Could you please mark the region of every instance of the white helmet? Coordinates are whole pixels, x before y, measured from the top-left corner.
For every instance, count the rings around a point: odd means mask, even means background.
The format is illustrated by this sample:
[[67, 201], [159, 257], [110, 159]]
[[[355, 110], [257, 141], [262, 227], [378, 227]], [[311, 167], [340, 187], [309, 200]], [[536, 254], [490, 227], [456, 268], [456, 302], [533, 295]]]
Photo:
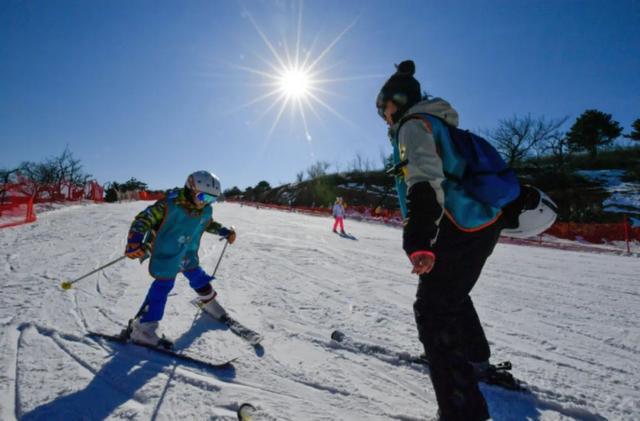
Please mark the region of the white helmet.
[[523, 202], [523, 207], [518, 217], [518, 226], [514, 228], [506, 228], [502, 230], [502, 234], [508, 236], [518, 238], [527, 238], [536, 236], [542, 233], [552, 226], [557, 217], [557, 212], [558, 208], [551, 198], [537, 188], [530, 186], [523, 186], [525, 196]]
[[185, 183], [185, 187], [189, 188], [193, 193], [196, 200], [203, 202], [211, 202], [211, 200], [203, 200], [203, 198], [197, 197], [201, 194], [209, 195], [217, 198], [221, 193], [221, 184], [219, 178], [213, 174], [204, 170], [197, 171], [189, 175]]

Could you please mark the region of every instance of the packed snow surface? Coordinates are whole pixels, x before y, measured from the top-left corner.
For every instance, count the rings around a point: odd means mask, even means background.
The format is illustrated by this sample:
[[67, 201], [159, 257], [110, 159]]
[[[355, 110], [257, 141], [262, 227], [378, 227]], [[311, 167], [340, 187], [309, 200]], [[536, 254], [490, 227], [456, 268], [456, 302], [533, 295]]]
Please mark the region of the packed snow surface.
[[[640, 215], [640, 183], [628, 182], [623, 181], [625, 170], [582, 170], [577, 173], [583, 176], [590, 180], [599, 182], [610, 195], [603, 203], [604, 210], [610, 212], [625, 213], [633, 215]], [[631, 217], [633, 226], [640, 226], [640, 219]]]
[[[328, 338], [333, 329], [396, 352], [420, 353], [412, 310], [417, 278], [410, 274], [409, 262], [401, 249], [400, 229], [346, 220], [352, 240], [331, 233], [331, 219], [229, 204], [215, 204], [214, 218], [237, 229], [238, 241], [228, 248], [214, 282], [222, 304], [240, 321], [264, 334], [264, 350], [255, 350], [189, 304], [194, 295], [181, 275], [170, 297], [162, 327], [166, 335], [176, 339], [177, 348], [201, 358], [219, 361], [237, 357], [234, 370], [215, 371], [184, 363], [136, 346], [102, 344], [84, 336], [88, 330], [117, 333], [137, 310], [151, 281], [144, 264], [126, 260], [63, 291], [59, 287], [61, 278], [73, 279], [122, 254], [129, 222], [148, 202], [69, 207], [41, 214], [35, 223], [0, 231], [0, 420], [148, 419], [169, 420], [235, 419], [235, 411], [242, 402], [252, 402], [268, 420], [432, 420], [438, 408], [425, 368], [343, 349]], [[533, 394], [521, 394], [487, 386], [482, 387], [495, 420], [640, 419], [640, 281], [639, 258], [499, 244], [488, 263], [472, 295], [492, 345], [494, 361], [512, 360], [514, 375], [528, 382]], [[210, 234], [202, 240], [201, 263], [211, 272], [224, 244]]]

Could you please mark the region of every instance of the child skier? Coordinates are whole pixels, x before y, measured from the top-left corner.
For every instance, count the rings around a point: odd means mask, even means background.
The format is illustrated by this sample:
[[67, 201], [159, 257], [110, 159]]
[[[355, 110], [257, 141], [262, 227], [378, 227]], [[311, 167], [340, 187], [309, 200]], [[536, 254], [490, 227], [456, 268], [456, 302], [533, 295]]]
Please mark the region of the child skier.
[[335, 220], [333, 228], [333, 232], [337, 234], [337, 228], [339, 224], [341, 230], [341, 234], [345, 235], [344, 224], [344, 220], [345, 212], [343, 204], [343, 201], [341, 197], [337, 197], [335, 202], [333, 206], [332, 213]]
[[207, 171], [196, 171], [187, 178], [184, 188], [169, 191], [164, 199], [158, 201], [141, 212], [136, 216], [129, 231], [125, 255], [132, 259], [139, 259], [150, 253], [149, 271], [154, 280], [142, 305], [141, 315], [135, 318], [131, 324], [131, 341], [157, 346], [162, 339], [157, 331], [159, 323], [163, 316], [166, 301], [178, 273], [183, 273], [189, 281], [189, 285], [197, 292], [204, 306], [215, 306], [216, 291], [212, 288], [210, 283], [214, 278], [206, 273], [199, 265], [198, 252], [201, 236], [205, 231], [226, 238], [230, 244], [234, 243], [236, 235], [233, 229], [225, 228], [219, 223], [212, 220], [212, 204], [216, 201], [221, 191], [219, 178]]

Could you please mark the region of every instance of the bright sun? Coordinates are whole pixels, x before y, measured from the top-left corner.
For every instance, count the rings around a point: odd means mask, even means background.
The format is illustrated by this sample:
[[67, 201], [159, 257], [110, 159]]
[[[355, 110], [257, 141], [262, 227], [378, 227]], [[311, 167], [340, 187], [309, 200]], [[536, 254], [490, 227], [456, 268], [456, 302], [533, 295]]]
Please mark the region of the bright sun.
[[265, 138], [269, 139], [286, 109], [290, 109], [293, 115], [298, 115], [304, 127], [306, 140], [310, 143], [312, 139], [307, 122], [307, 111], [310, 111], [319, 118], [316, 105], [323, 108], [339, 118], [349, 123], [351, 123], [323, 99], [322, 95], [336, 95], [325, 87], [332, 83], [374, 77], [378, 78], [382, 75], [365, 75], [346, 78], [327, 78], [324, 74], [334, 66], [330, 65], [321, 66], [321, 64], [344, 35], [354, 26], [359, 18], [355, 19], [326, 46], [323, 50], [312, 52], [312, 48], [306, 49], [302, 46], [302, 0], [298, 9], [298, 18], [295, 42], [295, 48], [291, 51], [286, 38], [282, 40], [282, 50], [278, 51], [272, 42], [260, 28], [250, 13], [246, 9], [242, 12], [251, 22], [273, 57], [272, 61], [262, 57], [258, 56], [268, 67], [264, 69], [245, 66], [235, 66], [246, 71], [261, 76], [264, 80], [258, 86], [266, 86], [268, 90], [239, 108], [244, 108], [270, 99], [270, 104], [263, 109], [256, 121], [261, 119], [275, 109], [275, 118]]
[[293, 99], [301, 99], [307, 95], [312, 81], [308, 73], [303, 70], [297, 69], [287, 69], [281, 76], [279, 81], [280, 83], [280, 88], [287, 97]]

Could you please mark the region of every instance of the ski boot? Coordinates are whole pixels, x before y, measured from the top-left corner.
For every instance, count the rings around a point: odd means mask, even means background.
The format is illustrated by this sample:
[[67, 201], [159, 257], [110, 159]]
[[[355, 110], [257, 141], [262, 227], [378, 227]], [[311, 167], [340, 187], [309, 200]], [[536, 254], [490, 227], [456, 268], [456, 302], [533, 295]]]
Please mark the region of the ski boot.
[[472, 362], [471, 361], [477, 380], [486, 383], [486, 384], [500, 386], [510, 390], [521, 391], [526, 389], [522, 385], [509, 371], [512, 367], [510, 362], [505, 362], [494, 365], [487, 361], [482, 363]]
[[218, 320], [223, 321], [227, 318], [227, 314], [223, 307], [216, 301], [217, 293], [213, 288], [209, 287], [210, 290], [206, 294], [200, 295], [199, 300], [200, 300], [199, 305], [202, 310], [208, 313], [213, 317]]
[[128, 334], [130, 341], [145, 345], [164, 348], [168, 349], [172, 348], [172, 342], [165, 338], [164, 335], [158, 336], [157, 330], [159, 326], [159, 321], [147, 322], [141, 322], [139, 318], [136, 318], [130, 321]]

